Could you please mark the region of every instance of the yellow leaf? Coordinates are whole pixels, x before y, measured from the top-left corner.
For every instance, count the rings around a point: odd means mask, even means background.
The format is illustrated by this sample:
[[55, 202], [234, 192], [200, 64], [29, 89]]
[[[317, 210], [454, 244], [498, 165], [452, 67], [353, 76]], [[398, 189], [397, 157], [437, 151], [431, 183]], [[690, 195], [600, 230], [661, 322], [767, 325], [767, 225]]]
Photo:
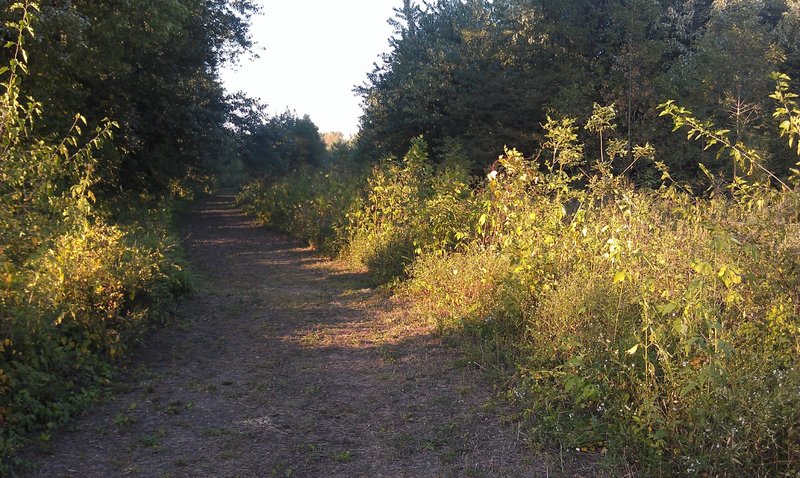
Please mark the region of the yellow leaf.
[[632, 347], [625, 352], [629, 355], [632, 355], [636, 353], [639, 347], [639, 344], [637, 343]]
[[697, 261], [692, 263], [692, 268], [698, 273], [702, 275], [709, 275], [713, 273], [713, 269], [711, 265], [707, 262], [703, 261]]
[[615, 274], [615, 275], [613, 279], [613, 283], [619, 283], [625, 281], [627, 276], [625, 272], [624, 271], [620, 271]]

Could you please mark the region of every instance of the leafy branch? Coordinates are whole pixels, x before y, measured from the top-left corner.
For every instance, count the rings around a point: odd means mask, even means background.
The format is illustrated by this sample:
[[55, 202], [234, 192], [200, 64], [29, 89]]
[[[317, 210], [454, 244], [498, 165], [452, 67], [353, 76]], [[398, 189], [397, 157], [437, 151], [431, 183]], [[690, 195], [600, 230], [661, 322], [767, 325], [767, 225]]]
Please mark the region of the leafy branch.
[[[788, 75], [781, 73], [773, 72], [771, 78], [776, 81], [776, 90], [770, 97], [778, 102], [779, 106], [773, 113], [773, 118], [782, 120], [779, 126], [781, 137], [788, 137], [788, 144], [790, 148], [795, 149], [796, 142], [796, 153], [800, 156], [800, 108], [797, 101], [799, 95], [790, 91], [789, 86], [791, 79]], [[791, 179], [800, 184], [800, 162], [797, 163], [798, 168], [791, 168]]]
[[688, 129], [687, 140], [701, 140], [705, 141], [704, 151], [716, 146], [720, 146], [717, 157], [728, 151], [735, 164], [739, 166], [750, 175], [757, 169], [763, 172], [769, 177], [778, 183], [785, 190], [791, 190], [790, 186], [764, 166], [765, 160], [756, 150], [750, 148], [740, 141], [733, 142], [729, 137], [730, 130], [717, 128], [711, 121], [702, 121], [694, 117], [691, 111], [675, 104], [674, 100], [670, 100], [658, 106], [661, 111], [659, 116], [671, 116], [674, 126], [673, 131], [677, 131], [685, 127]]

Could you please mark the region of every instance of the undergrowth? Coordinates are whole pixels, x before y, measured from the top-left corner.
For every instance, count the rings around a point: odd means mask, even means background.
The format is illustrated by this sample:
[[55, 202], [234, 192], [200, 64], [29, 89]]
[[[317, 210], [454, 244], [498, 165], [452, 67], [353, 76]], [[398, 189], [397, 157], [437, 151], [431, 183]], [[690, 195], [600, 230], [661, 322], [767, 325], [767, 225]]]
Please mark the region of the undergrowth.
[[20, 80], [27, 72], [24, 44], [36, 5], [21, 1], [8, 7], [18, 22], [7, 24], [17, 37], [7, 45], [11, 50], [10, 64], [1, 70], [0, 114], [0, 476], [8, 472], [15, 459], [13, 452], [36, 435], [42, 440], [48, 440], [53, 429], [87, 407], [97, 396], [128, 348], [152, 324], [163, 316], [175, 296], [184, 292], [189, 283], [172, 230], [172, 206], [169, 202], [141, 201], [135, 198], [118, 199], [118, 204], [98, 201], [92, 191], [97, 182], [95, 153], [110, 137], [116, 125], [108, 120], [88, 136], [80, 130], [87, 122], [78, 114], [69, 133], [63, 138], [39, 136], [34, 124], [43, 107], [33, 99], [20, 97]]
[[[634, 146], [612, 136], [598, 161], [588, 162], [575, 119], [548, 119], [541, 151], [532, 160], [513, 149], [507, 150], [484, 179], [472, 180], [457, 168], [429, 164], [424, 140], [416, 139], [404, 160], [379, 163], [368, 176], [331, 171], [304, 171], [270, 183], [256, 182], [246, 187], [239, 200], [265, 222], [370, 269], [382, 281], [406, 279], [398, 288], [443, 330], [464, 330], [482, 343], [483, 359], [503, 366], [514, 376], [507, 396], [524, 410], [519, 417], [542, 442], [604, 453], [648, 476], [800, 476], [800, 172], [782, 179], [769, 172], [758, 152], [728, 139], [728, 132], [695, 119], [689, 111], [667, 102], [661, 112], [696, 138], [730, 156], [740, 174], [724, 185], [701, 165], [711, 187], [703, 193], [673, 181], [665, 165], [655, 162], [663, 183], [659, 189], [635, 188], [625, 176], [635, 162], [654, 162], [657, 153], [648, 145]], [[788, 90], [788, 78], [777, 76], [780, 128], [792, 147], [800, 136], [796, 98]], [[614, 108], [597, 106], [585, 129], [600, 134], [613, 132]]]

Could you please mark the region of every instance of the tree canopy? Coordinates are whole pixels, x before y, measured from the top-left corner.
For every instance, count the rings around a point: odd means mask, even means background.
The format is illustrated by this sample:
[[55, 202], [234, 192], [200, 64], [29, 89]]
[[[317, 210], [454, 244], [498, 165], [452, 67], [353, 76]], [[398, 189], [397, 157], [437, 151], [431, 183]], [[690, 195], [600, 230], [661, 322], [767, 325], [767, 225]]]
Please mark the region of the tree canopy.
[[[491, 164], [506, 144], [530, 151], [539, 141], [548, 115], [589, 118], [592, 103], [616, 107], [617, 137], [629, 146], [645, 140], [653, 142], [660, 156], [677, 174], [689, 177], [696, 175], [697, 154], [669, 134], [655, 107], [667, 99], [674, 99], [716, 123], [737, 132], [766, 153], [774, 169], [784, 172], [793, 162], [789, 154], [766, 133], [761, 134], [771, 117], [767, 98], [774, 86], [768, 75], [777, 69], [796, 77], [800, 66], [797, 37], [800, 26], [800, 3], [793, 0], [576, 0], [568, 2], [551, 0], [440, 0], [420, 6], [408, 0], [396, 12], [390, 50], [356, 91], [362, 96], [364, 111], [361, 121], [360, 149], [400, 157], [415, 136], [423, 134], [431, 144], [433, 153], [458, 142], [476, 171]], [[653, 170], [637, 164], [632, 173], [646, 183]], [[586, 141], [596, 141], [588, 131], [582, 131]], [[712, 152], [707, 162], [714, 166]]]
[[[30, 73], [22, 83], [23, 93], [39, 100], [45, 106], [37, 130], [43, 133], [59, 134], [66, 131], [74, 114], [79, 111], [94, 126], [109, 118], [120, 124], [111, 146], [104, 149], [98, 169], [103, 173], [102, 186], [108, 189], [164, 189], [171, 179], [184, 177], [194, 171], [215, 171], [223, 163], [240, 158], [250, 167], [276, 162], [275, 168], [285, 172], [288, 156], [318, 158], [320, 153], [316, 129], [308, 118], [297, 118], [291, 112], [272, 118], [260, 113], [244, 121], [241, 116], [243, 102], [255, 103], [242, 95], [228, 96], [220, 83], [219, 72], [222, 64], [235, 62], [253, 48], [249, 19], [260, 10], [252, 0], [42, 0], [32, 26], [36, 35], [27, 43]], [[8, 17], [9, 0], [0, 1], [0, 7]], [[3, 32], [6, 38], [14, 32]]]

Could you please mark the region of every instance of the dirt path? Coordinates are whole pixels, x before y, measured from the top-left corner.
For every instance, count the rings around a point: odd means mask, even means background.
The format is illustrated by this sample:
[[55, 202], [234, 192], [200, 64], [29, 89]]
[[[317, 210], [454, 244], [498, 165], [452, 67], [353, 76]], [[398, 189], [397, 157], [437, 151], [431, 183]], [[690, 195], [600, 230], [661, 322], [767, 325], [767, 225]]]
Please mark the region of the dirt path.
[[402, 305], [367, 287], [364, 278], [317, 256], [283, 236], [267, 232], [236, 210], [233, 195], [220, 195], [197, 204], [183, 225], [188, 255], [199, 278], [199, 292], [181, 306], [178, 325], [156, 335], [110, 399], [28, 456], [36, 477], [104, 477], [127, 476], [156, 477], [314, 477], [561, 476], [562, 468], [534, 455], [510, 428], [501, 426], [493, 406], [491, 386], [453, 349], [444, 345], [432, 331], [405, 318]]

